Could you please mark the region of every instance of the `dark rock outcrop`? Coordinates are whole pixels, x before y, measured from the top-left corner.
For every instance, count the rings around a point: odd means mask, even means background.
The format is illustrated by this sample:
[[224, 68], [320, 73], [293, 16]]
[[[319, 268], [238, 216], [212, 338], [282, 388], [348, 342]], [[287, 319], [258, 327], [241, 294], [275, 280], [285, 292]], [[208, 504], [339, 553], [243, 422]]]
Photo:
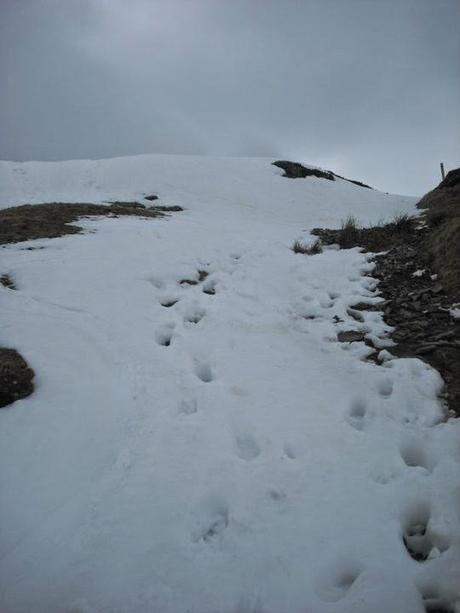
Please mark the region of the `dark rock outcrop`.
[[280, 168], [286, 173], [282, 176], [289, 178], [304, 178], [310, 176], [314, 176], [319, 178], [323, 178], [329, 180], [334, 180], [334, 176], [332, 172], [313, 168], [308, 168], [299, 163], [295, 162], [281, 160], [273, 162], [273, 166], [274, 165]]
[[364, 188], [373, 189], [372, 187], [359, 181], [349, 179], [330, 171], [314, 168], [308, 168], [297, 162], [282, 160], [271, 163], [285, 171], [283, 177], [292, 178], [304, 178], [312, 176], [329, 180], [334, 181], [336, 177], [343, 180]]
[[22, 357], [15, 349], [0, 347], [0, 407], [4, 407], [20, 399], [27, 397], [32, 393], [34, 388], [33, 383], [34, 372]]

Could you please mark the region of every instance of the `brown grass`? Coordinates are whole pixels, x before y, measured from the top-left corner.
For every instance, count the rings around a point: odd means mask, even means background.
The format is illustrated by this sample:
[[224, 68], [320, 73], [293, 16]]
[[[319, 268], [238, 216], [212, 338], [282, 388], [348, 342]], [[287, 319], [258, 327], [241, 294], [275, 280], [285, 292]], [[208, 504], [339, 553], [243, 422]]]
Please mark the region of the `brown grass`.
[[298, 253], [308, 255], [314, 255], [318, 254], [322, 252], [322, 247], [320, 239], [317, 239], [313, 244], [307, 245], [298, 240], [296, 240], [291, 248], [294, 253]]
[[96, 216], [103, 216], [116, 217], [129, 215], [150, 218], [162, 217], [165, 213], [157, 207], [146, 208], [138, 203], [113, 203], [109, 205], [101, 205], [85, 203], [45, 203], [47, 204], [25, 205], [0, 210], [0, 244], [15, 243], [34, 239], [59, 237], [68, 234], [80, 233], [83, 229], [74, 223], [81, 217]]

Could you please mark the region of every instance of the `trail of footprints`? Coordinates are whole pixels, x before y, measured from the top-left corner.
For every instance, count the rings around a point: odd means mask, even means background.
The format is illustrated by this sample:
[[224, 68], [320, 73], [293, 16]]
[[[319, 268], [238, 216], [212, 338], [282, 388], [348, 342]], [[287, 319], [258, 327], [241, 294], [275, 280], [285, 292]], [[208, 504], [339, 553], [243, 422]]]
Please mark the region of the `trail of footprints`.
[[[162, 281], [152, 281], [155, 288], [160, 291], [159, 304], [166, 310], [170, 310], [173, 319], [176, 315], [176, 321], [169, 321], [157, 327], [154, 337], [159, 346], [167, 348], [174, 344], [175, 329], [180, 325], [184, 331], [200, 324], [206, 317], [207, 311], [203, 301], [211, 300], [218, 292], [218, 282], [206, 269], [198, 269], [194, 277], [181, 279], [171, 288], [167, 288]], [[223, 497], [210, 495], [201, 503], [198, 515], [201, 519], [200, 524], [192, 531], [191, 540], [195, 543], [204, 543], [208, 545], [219, 541], [230, 522], [230, 507]], [[234, 453], [242, 462], [253, 462], [261, 453], [261, 449], [255, 437], [245, 430], [234, 433]], [[199, 382], [208, 384], [217, 379], [213, 367], [208, 363], [198, 359], [193, 359], [193, 372]], [[178, 414], [188, 417], [198, 413], [198, 404], [195, 396], [191, 395], [179, 401]], [[269, 490], [269, 497], [274, 501], [279, 502], [287, 496], [280, 490]], [[233, 253], [230, 257], [233, 265], [237, 264], [241, 256]], [[291, 456], [286, 452], [287, 457], [295, 457], [293, 450]], [[179, 305], [186, 308], [177, 309]], [[177, 321], [180, 316], [181, 322]]]
[[[410, 557], [417, 563], [421, 564], [440, 557], [449, 549], [450, 540], [436, 529], [432, 519], [432, 511], [428, 495], [424, 498], [416, 500], [405, 509], [401, 518], [401, 543]], [[410, 470], [417, 471], [428, 478], [436, 466], [436, 459], [427, 446], [425, 441], [415, 434], [406, 434], [399, 443], [398, 448], [402, 466], [402, 470]], [[349, 425], [359, 432], [365, 432], [367, 423], [371, 418], [366, 400], [358, 397], [352, 400], [345, 418]], [[425, 605], [425, 610], [441, 613], [446, 613], [451, 610], [438, 594], [432, 585], [429, 590], [420, 589], [421, 596]], [[376, 392], [382, 398], [387, 398], [393, 393], [393, 385], [390, 379], [384, 378], [377, 383]], [[397, 470], [389, 475], [373, 476], [376, 483], [387, 484], [399, 476], [401, 471]], [[330, 594], [341, 594], [340, 585], [338, 584], [329, 590]]]
[[[403, 513], [401, 524], [401, 541], [407, 552], [416, 563], [423, 563], [441, 555], [448, 549], [450, 544], [447, 538], [437, 532], [431, 524], [431, 511], [429, 501], [418, 500]], [[230, 509], [226, 500], [219, 496], [210, 496], [202, 502], [199, 515], [201, 522], [192, 533], [192, 542], [210, 544], [219, 540], [230, 523]], [[364, 570], [356, 561], [350, 560], [320, 578], [317, 593], [325, 602], [336, 602], [345, 597]], [[404, 439], [399, 448], [401, 460], [407, 470], [423, 470], [428, 476], [433, 470], [436, 462], [427, 451], [423, 443], [413, 436]], [[217, 291], [216, 281], [204, 270], [198, 270], [195, 278], [179, 280], [179, 293], [175, 290], [162, 296], [158, 302], [166, 309], [171, 309], [185, 297], [186, 288], [200, 286], [202, 295], [215, 296]], [[345, 416], [346, 423], [359, 432], [364, 432], [370, 416], [366, 399], [357, 397], [353, 399]], [[256, 439], [248, 431], [235, 434], [234, 442], [236, 455], [245, 462], [251, 462], [260, 455], [261, 449]], [[420, 593], [427, 611], [449, 612], [448, 606], [439, 595], [435, 585], [420, 585]], [[345, 310], [349, 317], [360, 324], [366, 322], [362, 311], [379, 309], [373, 304], [375, 285], [369, 284], [368, 293], [355, 308], [349, 307]], [[206, 316], [206, 309], [197, 301], [184, 310], [183, 323], [185, 327], [199, 324]], [[173, 341], [176, 324], [170, 321], [156, 329], [155, 338], [160, 346], [169, 347]], [[194, 360], [194, 373], [199, 381], [210, 384], [215, 379], [215, 373], [208, 363]], [[375, 391], [378, 398], [387, 399], [392, 396], [394, 384], [390, 376], [386, 375], [377, 380]], [[193, 396], [180, 401], [179, 413], [188, 416], [198, 413], [197, 401]], [[340, 292], [330, 291], [318, 302], [321, 309], [332, 309], [340, 296]], [[276, 488], [271, 488], [267, 490], [267, 497], [278, 504], [286, 498], [286, 492]], [[298, 454], [294, 445], [288, 442], [283, 445], [283, 456], [292, 462], [296, 460]], [[322, 316], [313, 305], [301, 315], [306, 319], [315, 319]], [[307, 295], [302, 298], [307, 305], [313, 299]], [[344, 321], [335, 314], [333, 321], [338, 324]], [[379, 483], [387, 483], [392, 479], [382, 478]], [[358, 281], [360, 277], [350, 277], [349, 281]], [[233, 261], [237, 263], [239, 256], [233, 256]]]
[[[438, 531], [433, 523], [431, 506], [427, 495], [426, 499], [415, 501], [404, 510], [401, 520], [401, 545], [416, 564], [425, 564], [443, 555], [450, 547], [450, 539]], [[332, 568], [318, 579], [317, 594], [326, 602], [336, 602], [344, 598], [364, 570], [350, 560], [339, 563], [337, 572]], [[381, 310], [378, 301], [377, 285], [373, 279], [363, 279], [358, 274], [348, 277], [351, 282], [362, 282], [362, 294], [357, 293], [355, 304], [345, 308], [345, 313], [359, 328], [355, 339], [350, 338], [350, 343], [357, 339], [368, 343], [365, 335], [371, 331], [365, 325], [367, 313]], [[400, 443], [398, 450], [404, 470], [416, 470], [428, 477], [434, 470], [437, 460], [427, 448], [425, 441], [420, 440], [416, 435], [406, 435]], [[336, 306], [341, 293], [327, 290], [319, 300], [307, 294], [302, 297], [303, 305], [301, 315], [306, 320], [331, 319], [324, 310], [329, 310]], [[418, 588], [426, 612], [439, 613], [447, 613], [453, 610], [451, 605], [440, 592], [434, 581], [427, 583], [422, 579]], [[345, 420], [354, 430], [364, 433], [373, 416], [366, 399], [361, 397], [355, 397], [351, 402], [345, 414]], [[386, 401], [394, 394], [394, 382], [389, 374], [380, 377], [377, 381], [374, 389], [376, 397]], [[388, 476], [383, 474], [374, 478], [377, 483], [386, 484], [401, 474], [397, 471]], [[293, 461], [297, 458], [294, 447], [287, 443], [284, 447], [285, 456]], [[334, 324], [344, 324], [344, 317], [336, 314], [331, 318]], [[359, 270], [360, 275], [370, 271], [371, 264]], [[275, 492], [271, 497], [275, 500], [280, 499]]]
[[[160, 305], [166, 309], [171, 309], [176, 305], [185, 299], [185, 294], [180, 291], [187, 287], [201, 286], [201, 293], [211, 296], [216, 295], [216, 281], [212, 279], [208, 279], [209, 274], [206, 270], [198, 269], [195, 278], [185, 278], [178, 281], [176, 285], [180, 286], [169, 292], [164, 292], [159, 299]], [[186, 310], [183, 316], [183, 324], [197, 324], [206, 316], [206, 310], [196, 299]], [[158, 327], [155, 333], [155, 338], [158, 344], [164, 347], [169, 347], [172, 343], [176, 326], [175, 322], [170, 322]], [[201, 380], [207, 382], [213, 379], [205, 373], [206, 369], [204, 365], [196, 368], [196, 374]], [[159, 289], [163, 289], [163, 284], [158, 282], [153, 284]]]

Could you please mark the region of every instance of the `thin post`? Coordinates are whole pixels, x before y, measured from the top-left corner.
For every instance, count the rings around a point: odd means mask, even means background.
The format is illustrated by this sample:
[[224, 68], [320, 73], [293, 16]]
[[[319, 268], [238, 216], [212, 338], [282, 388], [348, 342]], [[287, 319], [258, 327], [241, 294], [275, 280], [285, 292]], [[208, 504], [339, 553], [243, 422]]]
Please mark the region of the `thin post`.
[[445, 174], [444, 165], [442, 161], [440, 164], [442, 179], [443, 181], [445, 178]]

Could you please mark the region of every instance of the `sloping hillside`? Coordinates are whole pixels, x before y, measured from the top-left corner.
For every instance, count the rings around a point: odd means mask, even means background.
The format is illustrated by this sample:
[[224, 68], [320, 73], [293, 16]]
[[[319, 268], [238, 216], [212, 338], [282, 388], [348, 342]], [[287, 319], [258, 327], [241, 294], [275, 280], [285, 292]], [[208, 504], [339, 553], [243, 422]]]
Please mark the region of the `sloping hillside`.
[[[0, 346], [16, 348], [36, 373], [34, 394], [1, 410], [1, 610], [10, 613], [147, 613], [313, 612], [318, 613], [421, 613], [458, 605], [460, 561], [458, 475], [460, 459], [457, 421], [448, 421], [438, 395], [443, 383], [438, 373], [417, 359], [390, 359], [388, 329], [379, 310], [363, 311], [359, 319], [353, 305], [381, 303], [370, 256], [354, 249], [340, 251], [332, 246], [311, 257], [291, 250], [294, 240], [311, 245], [310, 229], [316, 226], [338, 227], [349, 214], [367, 223], [387, 219], [400, 212], [416, 212], [415, 199], [383, 194], [337, 178], [333, 181], [315, 177], [289, 179], [269, 160], [143, 156], [113, 160], [0, 164], [1, 207], [49, 202], [103, 203], [113, 201], [151, 203], [145, 196], [159, 196], [152, 204], [185, 209], [162, 217], [92, 217], [77, 221], [84, 233], [5, 245], [1, 251], [0, 274], [8, 275], [15, 287], [0, 287]], [[379, 366], [365, 358], [377, 347], [384, 364]]]
[[456, 298], [460, 301], [460, 168], [449, 172], [439, 186], [424, 196], [416, 206], [426, 213], [427, 220], [432, 229], [426, 244], [426, 249], [434, 267], [437, 271], [444, 284]]

